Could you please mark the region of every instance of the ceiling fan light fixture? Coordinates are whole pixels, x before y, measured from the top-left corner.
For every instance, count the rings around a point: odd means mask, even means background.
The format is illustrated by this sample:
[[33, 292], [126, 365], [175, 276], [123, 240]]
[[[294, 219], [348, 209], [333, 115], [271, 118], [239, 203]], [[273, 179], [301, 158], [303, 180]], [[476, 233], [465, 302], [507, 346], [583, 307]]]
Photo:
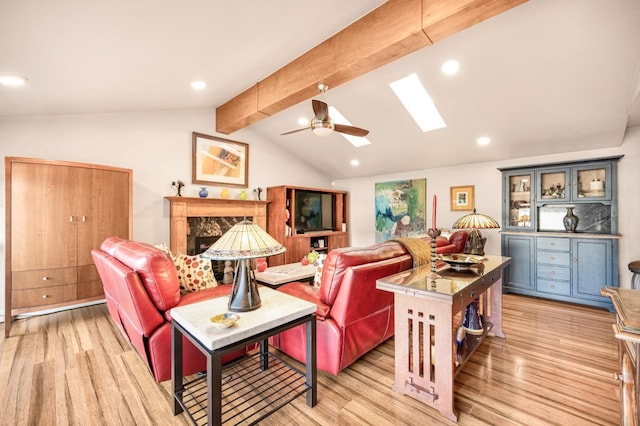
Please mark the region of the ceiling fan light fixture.
[[315, 135], [323, 137], [332, 134], [334, 129], [334, 125], [332, 120], [319, 120], [315, 117], [311, 122], [312, 131]]

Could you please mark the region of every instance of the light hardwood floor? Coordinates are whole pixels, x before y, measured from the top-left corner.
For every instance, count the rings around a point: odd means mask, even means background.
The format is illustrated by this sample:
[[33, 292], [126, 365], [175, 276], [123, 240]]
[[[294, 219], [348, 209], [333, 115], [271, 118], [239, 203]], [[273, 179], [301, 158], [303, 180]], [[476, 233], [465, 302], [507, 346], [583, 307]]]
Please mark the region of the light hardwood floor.
[[[613, 314], [603, 310], [507, 294], [504, 298], [504, 327], [508, 339], [487, 338], [456, 379], [455, 405], [461, 425], [579, 425], [619, 423], [619, 384], [614, 378], [617, 367], [617, 349], [611, 326], [615, 319]], [[2, 425], [175, 425], [190, 424], [185, 415], [173, 416], [169, 381], [156, 385], [146, 366], [112, 323], [104, 304], [15, 321], [10, 339], [0, 339], [0, 416]], [[454, 425], [415, 399], [393, 393], [394, 343], [391, 339], [336, 376], [319, 372], [318, 405], [312, 409], [306, 406], [304, 397], [299, 397], [292, 403], [263, 421], [267, 425]]]

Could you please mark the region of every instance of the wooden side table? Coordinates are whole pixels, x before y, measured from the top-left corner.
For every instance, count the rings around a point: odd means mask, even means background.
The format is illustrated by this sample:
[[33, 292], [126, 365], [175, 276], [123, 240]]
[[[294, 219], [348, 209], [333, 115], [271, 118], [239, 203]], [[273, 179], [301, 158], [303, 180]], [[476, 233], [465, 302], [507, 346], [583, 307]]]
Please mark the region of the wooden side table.
[[[457, 415], [454, 410], [454, 379], [486, 335], [490, 333], [498, 337], [506, 338], [502, 328], [502, 269], [509, 264], [510, 258], [497, 256], [486, 256], [486, 261], [467, 271], [455, 271], [446, 266], [438, 272], [440, 278], [432, 279], [430, 266], [413, 269], [377, 280], [377, 289], [394, 292], [395, 314], [395, 376], [394, 391], [408, 395], [440, 411], [442, 415], [453, 421], [457, 421]], [[479, 298], [484, 331], [478, 336], [466, 334], [466, 351], [458, 356], [456, 348], [455, 333], [458, 324], [454, 324], [454, 317], [473, 301]]]
[[618, 378], [621, 383], [621, 425], [640, 425], [640, 418], [638, 414], [638, 409], [640, 390], [640, 369], [638, 365], [640, 358], [640, 291], [633, 289], [606, 287], [600, 290], [602, 295], [611, 298], [616, 315], [616, 322], [613, 326], [614, 333], [618, 343], [618, 348], [620, 371]]

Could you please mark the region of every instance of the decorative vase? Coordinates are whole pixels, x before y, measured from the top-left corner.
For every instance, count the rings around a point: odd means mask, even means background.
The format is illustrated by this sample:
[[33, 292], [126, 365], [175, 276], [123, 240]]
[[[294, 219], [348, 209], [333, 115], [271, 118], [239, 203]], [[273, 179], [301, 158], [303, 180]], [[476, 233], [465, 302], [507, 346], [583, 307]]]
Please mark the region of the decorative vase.
[[247, 199], [247, 195], [246, 191], [241, 191], [239, 194], [239, 198], [242, 200], [246, 200]]
[[207, 187], [201, 187], [200, 191], [199, 192], [199, 196], [202, 198], [206, 198], [208, 196], [208, 192], [206, 188]]
[[256, 262], [256, 268], [258, 271], [259, 272], [264, 272], [266, 269], [268, 265], [267, 264], [266, 258], [258, 258]]
[[221, 190], [220, 197], [224, 199], [230, 198], [229, 197], [229, 193], [228, 189], [225, 188]]
[[578, 224], [579, 218], [573, 214], [574, 207], [567, 207], [567, 214], [564, 216], [563, 220], [563, 224], [567, 232], [575, 232], [576, 229]]

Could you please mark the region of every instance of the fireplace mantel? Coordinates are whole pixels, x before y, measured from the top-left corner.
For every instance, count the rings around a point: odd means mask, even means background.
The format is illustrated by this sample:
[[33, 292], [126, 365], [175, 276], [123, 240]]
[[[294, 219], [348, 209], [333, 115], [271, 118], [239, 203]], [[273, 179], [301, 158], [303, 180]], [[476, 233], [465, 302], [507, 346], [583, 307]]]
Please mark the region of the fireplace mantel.
[[187, 251], [187, 217], [223, 217], [244, 216], [253, 218], [253, 222], [257, 224], [262, 228], [266, 230], [267, 226], [267, 209], [268, 201], [202, 198], [192, 197], [179, 197], [173, 196], [164, 198], [170, 202], [170, 248], [172, 252], [185, 254]]

